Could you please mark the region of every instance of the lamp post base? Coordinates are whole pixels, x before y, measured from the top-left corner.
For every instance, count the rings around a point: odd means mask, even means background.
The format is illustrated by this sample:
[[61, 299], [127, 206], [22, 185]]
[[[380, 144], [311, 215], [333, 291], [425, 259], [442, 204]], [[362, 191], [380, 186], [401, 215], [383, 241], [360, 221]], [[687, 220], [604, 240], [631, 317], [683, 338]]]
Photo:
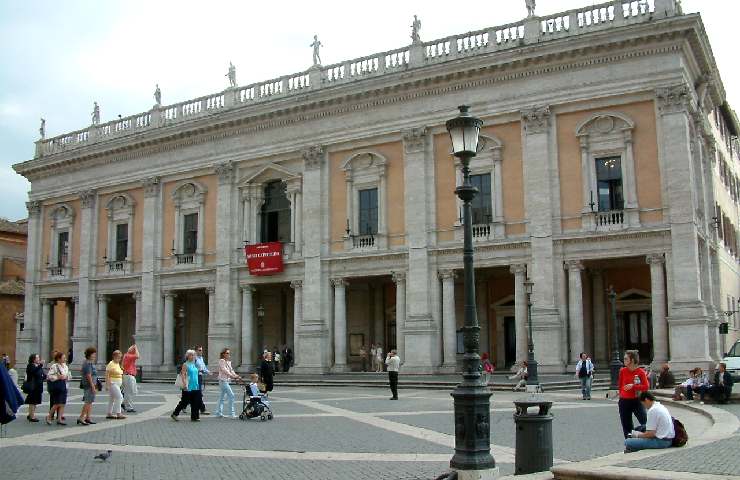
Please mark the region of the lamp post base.
[[455, 452], [450, 462], [450, 467], [458, 471], [458, 479], [461, 472], [466, 471], [486, 471], [495, 468], [496, 464], [494, 459], [490, 452], [490, 401], [491, 391], [481, 383], [470, 384], [465, 381], [451, 393], [454, 401], [455, 441]]
[[494, 480], [500, 478], [499, 467], [494, 467], [494, 468], [483, 470], [457, 470], [457, 480]]

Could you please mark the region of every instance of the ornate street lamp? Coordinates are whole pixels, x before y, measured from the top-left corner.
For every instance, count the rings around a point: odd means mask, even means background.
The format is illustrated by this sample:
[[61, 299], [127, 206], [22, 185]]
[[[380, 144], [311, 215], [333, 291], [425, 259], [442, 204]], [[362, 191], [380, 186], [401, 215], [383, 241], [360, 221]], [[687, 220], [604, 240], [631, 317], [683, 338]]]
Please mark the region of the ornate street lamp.
[[539, 391], [538, 370], [538, 365], [534, 353], [534, 347], [532, 327], [532, 317], [531, 313], [532, 303], [531, 297], [533, 292], [533, 287], [534, 283], [528, 277], [524, 283], [525, 290], [527, 297], [527, 316], [529, 333], [528, 344], [528, 372], [527, 385], [536, 387]]
[[617, 295], [612, 285], [611, 284], [607, 292], [610, 303], [611, 312], [612, 334], [612, 359], [610, 363], [610, 389], [615, 390], [619, 389], [618, 385], [619, 373], [623, 365], [621, 361], [621, 357], [619, 349], [619, 342], [618, 338], [619, 334], [619, 329], [617, 321], [616, 302]]
[[463, 219], [464, 241], [463, 257], [464, 277], [464, 316], [463, 341], [465, 349], [463, 360], [463, 380], [452, 393], [454, 400], [455, 438], [455, 453], [450, 462], [451, 468], [461, 471], [477, 471], [495, 468], [495, 461], [490, 452], [490, 399], [491, 393], [482, 382], [480, 356], [480, 331], [476, 311], [472, 232], [472, 208], [471, 203], [478, 191], [470, 182], [470, 160], [477, 154], [478, 138], [483, 121], [470, 115], [468, 106], [459, 106], [460, 115], [445, 123], [451, 139], [453, 154], [460, 159], [463, 178], [463, 183], [456, 188], [455, 192], [463, 203]]

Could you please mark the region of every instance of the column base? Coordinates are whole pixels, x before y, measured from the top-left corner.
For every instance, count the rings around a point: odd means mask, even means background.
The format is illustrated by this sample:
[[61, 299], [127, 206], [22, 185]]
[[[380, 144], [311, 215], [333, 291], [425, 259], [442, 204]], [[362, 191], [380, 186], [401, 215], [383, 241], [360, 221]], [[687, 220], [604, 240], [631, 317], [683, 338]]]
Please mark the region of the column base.
[[312, 366], [302, 365], [300, 366], [296, 366], [292, 367], [290, 373], [294, 373], [299, 375], [302, 374], [310, 374], [312, 375], [319, 374], [323, 375], [324, 374], [330, 373], [330, 371], [327, 367], [319, 366]]
[[495, 467], [491, 469], [481, 470], [457, 470], [457, 476], [458, 480], [493, 480], [500, 477], [499, 467]]
[[445, 365], [438, 366], [437, 373], [442, 374], [453, 374], [458, 373], [457, 365], [455, 364], [449, 364]]
[[346, 364], [335, 364], [335, 365], [330, 368], [332, 369], [330, 369], [332, 373], [346, 373], [350, 371], [350, 367]]

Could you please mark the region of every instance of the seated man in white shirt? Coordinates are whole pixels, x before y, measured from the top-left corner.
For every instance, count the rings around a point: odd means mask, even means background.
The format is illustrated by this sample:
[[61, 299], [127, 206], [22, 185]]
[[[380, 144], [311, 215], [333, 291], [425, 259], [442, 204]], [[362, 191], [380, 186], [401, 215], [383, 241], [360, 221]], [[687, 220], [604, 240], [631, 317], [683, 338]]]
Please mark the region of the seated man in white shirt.
[[630, 437], [625, 440], [625, 453], [633, 452], [645, 449], [659, 449], [671, 447], [675, 436], [675, 432], [672, 418], [666, 407], [656, 400], [652, 393], [647, 391], [638, 393], [638, 398], [647, 411], [647, 420], [645, 428], [646, 432], [632, 431]]

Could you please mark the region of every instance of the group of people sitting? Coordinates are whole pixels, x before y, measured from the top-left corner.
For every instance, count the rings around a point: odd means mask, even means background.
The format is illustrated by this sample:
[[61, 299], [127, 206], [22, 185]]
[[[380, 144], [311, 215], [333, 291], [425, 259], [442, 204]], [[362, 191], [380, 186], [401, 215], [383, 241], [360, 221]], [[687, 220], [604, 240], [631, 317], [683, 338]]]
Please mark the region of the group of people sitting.
[[719, 363], [715, 371], [714, 377], [711, 383], [708, 374], [699, 367], [690, 370], [688, 379], [677, 386], [675, 386], [673, 400], [681, 400], [694, 401], [694, 393], [699, 394], [701, 404], [704, 403], [706, 395], [709, 394], [712, 399], [718, 403], [727, 403], [732, 393], [733, 381], [731, 374], [727, 371], [725, 363]]

